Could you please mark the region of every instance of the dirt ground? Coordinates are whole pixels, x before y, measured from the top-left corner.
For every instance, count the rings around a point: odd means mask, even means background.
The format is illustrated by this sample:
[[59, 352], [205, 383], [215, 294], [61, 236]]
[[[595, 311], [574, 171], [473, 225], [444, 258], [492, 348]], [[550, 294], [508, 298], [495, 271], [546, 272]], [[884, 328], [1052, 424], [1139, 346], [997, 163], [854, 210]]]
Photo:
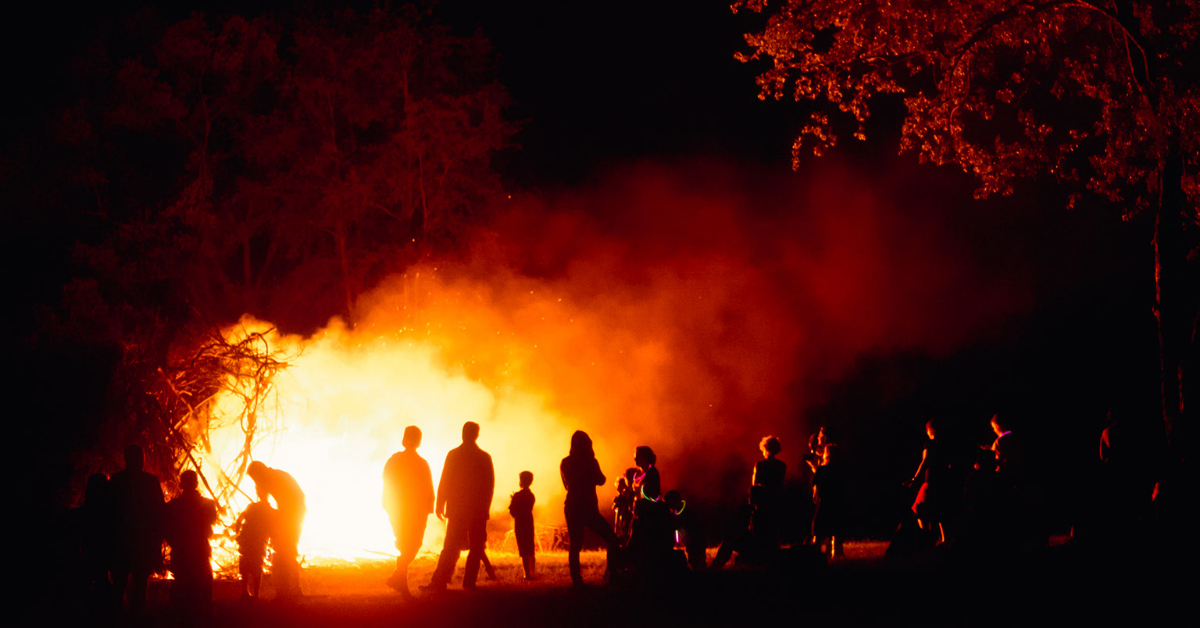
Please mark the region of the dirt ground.
[[[482, 572], [477, 592], [461, 590], [462, 560], [448, 592], [430, 595], [415, 588], [429, 581], [436, 557], [419, 557], [410, 571], [416, 600], [406, 601], [384, 584], [394, 565], [387, 559], [305, 565], [301, 581], [304, 597], [294, 601], [275, 600], [268, 577], [261, 602], [241, 602], [239, 582], [221, 579], [215, 584], [213, 616], [183, 621], [166, 607], [170, 581], [152, 582], [149, 613], [141, 619], [121, 618], [116, 624], [135, 626], [238, 626], [255, 627], [428, 626], [436, 628], [518, 626], [602, 626], [608, 628], [653, 628], [675, 626], [818, 625], [1071, 625], [1144, 625], [1190, 623], [1192, 586], [1153, 563], [1124, 564], [1117, 570], [1104, 559], [1081, 560], [1064, 546], [1046, 547], [1028, 555], [997, 557], [982, 563], [959, 559], [937, 559], [897, 566], [884, 560], [885, 542], [847, 543], [845, 557], [828, 563], [803, 548], [772, 568], [731, 567], [719, 572], [687, 574], [669, 582], [643, 582], [618, 586], [604, 584], [604, 553], [584, 552], [585, 588], [571, 587], [565, 553], [540, 554], [537, 581], [523, 580], [518, 556], [490, 553], [498, 578], [490, 581]], [[100, 625], [106, 622], [86, 621], [78, 625]]]

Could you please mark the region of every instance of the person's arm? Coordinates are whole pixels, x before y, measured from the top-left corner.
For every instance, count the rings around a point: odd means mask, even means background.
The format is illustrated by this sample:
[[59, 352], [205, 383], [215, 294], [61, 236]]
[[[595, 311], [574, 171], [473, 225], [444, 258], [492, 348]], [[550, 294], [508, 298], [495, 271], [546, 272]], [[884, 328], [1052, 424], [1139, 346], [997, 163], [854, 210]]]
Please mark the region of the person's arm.
[[453, 483], [447, 479], [454, 471], [453, 451], [447, 454], [437, 489], [436, 494], [435, 509], [435, 513], [439, 520], [445, 520], [445, 509], [447, 498], [447, 491]]
[[431, 470], [427, 462], [421, 458], [421, 468], [420, 487], [422, 499], [420, 503], [425, 509], [424, 514], [429, 514], [434, 512], [435, 508], [435, 493], [432, 481]]
[[601, 486], [605, 484], [607, 480], [605, 476], [602, 472], [599, 466], [598, 460], [593, 459], [594, 475], [594, 481], [596, 486]]
[[486, 504], [489, 517], [491, 504], [494, 498], [495, 478], [494, 465], [491, 456], [487, 454], [487, 467], [486, 490], [487, 502]]
[[913, 477], [909, 482], [909, 484], [915, 483], [917, 479], [920, 475], [926, 462], [927, 457], [928, 453], [928, 448], [925, 448], [922, 453], [921, 461]]

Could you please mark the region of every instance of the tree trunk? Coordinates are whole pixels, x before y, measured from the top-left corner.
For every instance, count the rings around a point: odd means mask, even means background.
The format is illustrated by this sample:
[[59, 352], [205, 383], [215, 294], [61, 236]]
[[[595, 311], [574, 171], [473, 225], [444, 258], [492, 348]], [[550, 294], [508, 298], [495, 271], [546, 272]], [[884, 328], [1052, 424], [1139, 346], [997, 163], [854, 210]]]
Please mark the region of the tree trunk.
[[1167, 438], [1175, 448], [1183, 444], [1180, 439], [1187, 439], [1191, 415], [1195, 414], [1195, 404], [1200, 401], [1194, 395], [1195, 386], [1193, 365], [1196, 359], [1197, 287], [1193, 260], [1188, 260], [1188, 247], [1186, 242], [1184, 218], [1187, 204], [1182, 187], [1183, 163], [1181, 152], [1177, 149], [1170, 152], [1163, 169], [1161, 202], [1155, 221], [1154, 243], [1156, 297], [1154, 310], [1158, 324], [1162, 409]]

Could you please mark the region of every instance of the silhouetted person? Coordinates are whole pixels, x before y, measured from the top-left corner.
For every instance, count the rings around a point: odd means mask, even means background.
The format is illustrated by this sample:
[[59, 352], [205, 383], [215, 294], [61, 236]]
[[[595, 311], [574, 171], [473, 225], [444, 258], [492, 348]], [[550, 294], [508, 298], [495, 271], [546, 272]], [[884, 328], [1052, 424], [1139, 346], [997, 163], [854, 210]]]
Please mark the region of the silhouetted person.
[[305, 495], [294, 477], [284, 471], [268, 467], [260, 461], [254, 461], [248, 466], [247, 473], [256, 484], [256, 491], [260, 487], [275, 501], [277, 509], [274, 528], [271, 535], [271, 542], [274, 549], [273, 574], [276, 578], [278, 597], [287, 598], [301, 595], [299, 583], [299, 555], [298, 546], [307, 509]]
[[950, 472], [951, 463], [950, 456], [942, 441], [937, 440], [936, 422], [929, 420], [925, 429], [928, 440], [922, 454], [922, 459], [909, 484], [919, 484], [918, 493], [911, 508], [921, 529], [934, 532], [938, 538], [938, 542], [945, 542], [945, 533], [943, 523], [952, 487]]
[[826, 445], [837, 443], [836, 431], [826, 426], [821, 426], [817, 433], [811, 435], [808, 442], [809, 453], [802, 455], [802, 459], [809, 465], [811, 471], [815, 473], [817, 469], [821, 464], [824, 450]]
[[113, 549], [112, 578], [117, 608], [122, 608], [128, 596], [128, 609], [140, 613], [145, 607], [148, 580], [151, 574], [162, 568], [162, 524], [164, 499], [159, 479], [144, 470], [144, 452], [139, 445], [131, 444], [124, 449], [125, 468], [113, 476], [109, 484], [113, 519]]
[[661, 479], [656, 465], [657, 456], [649, 446], [639, 446], [635, 451], [635, 462], [640, 470], [635, 479], [635, 513], [628, 547], [633, 566], [639, 569], [654, 571], [666, 564], [674, 544], [674, 539], [669, 510], [662, 501]]
[[614, 521], [614, 533], [622, 544], [627, 543], [630, 535], [634, 513], [635, 495], [633, 487], [634, 479], [638, 472], [637, 468], [628, 468], [623, 477], [619, 477], [615, 485], [617, 494], [613, 501]]
[[447, 453], [437, 491], [435, 512], [440, 519], [448, 519], [444, 545], [428, 588], [433, 591], [444, 590], [451, 579], [462, 549], [468, 550], [463, 581], [463, 589], [472, 590], [476, 587], [478, 571], [486, 543], [486, 524], [489, 517], [495, 482], [494, 469], [491, 456], [478, 447], [479, 425], [468, 421], [462, 428], [462, 444]]
[[995, 455], [996, 470], [1006, 482], [1016, 483], [1019, 477], [1021, 462], [1021, 449], [1017, 438], [1013, 433], [1008, 421], [998, 413], [992, 417], [990, 424], [996, 437], [990, 449]]
[[662, 496], [661, 483], [659, 471], [656, 466], [657, 456], [649, 446], [638, 446], [635, 451], [635, 463], [638, 469], [638, 473], [634, 479], [635, 498], [640, 500], [660, 501]]
[[820, 544], [823, 540], [828, 539], [828, 553], [831, 558], [841, 556], [846, 524], [846, 510], [848, 499], [846, 478], [838, 460], [838, 446], [834, 444], [826, 444], [821, 463], [813, 479], [813, 498], [816, 509], [814, 516], [812, 530], [815, 543]]
[[508, 510], [514, 521], [514, 533], [526, 580], [535, 580], [535, 541], [533, 517], [532, 512], [536, 499], [530, 488], [533, 478], [532, 472], [524, 471], [519, 474], [519, 482], [520, 490], [512, 494]]
[[213, 573], [211, 563], [211, 546], [212, 526], [217, 522], [217, 512], [214, 500], [203, 497], [198, 490], [199, 481], [196, 471], [186, 470], [180, 476], [181, 494], [166, 505], [166, 538], [171, 548], [170, 569], [174, 577], [170, 593], [171, 603], [177, 610], [187, 613], [209, 613], [211, 608], [213, 585]]
[[751, 503], [753, 507], [752, 526], [756, 541], [766, 549], [772, 550], [777, 549], [783, 498], [783, 485], [786, 474], [786, 464], [777, 458], [782, 446], [775, 436], [766, 436], [760, 443], [760, 450], [764, 458], [755, 464], [752, 476]]
[[569, 455], [563, 459], [560, 465], [560, 472], [563, 484], [567, 492], [564, 509], [569, 539], [569, 568], [572, 581], [576, 586], [583, 585], [579, 555], [583, 545], [585, 528], [590, 528], [603, 539], [611, 553], [612, 548], [619, 545], [619, 541], [607, 522], [599, 513], [596, 487], [604, 484], [606, 479], [595, 456], [591, 439], [584, 431], [577, 431], [572, 435]]
[[234, 525], [239, 554], [238, 568], [242, 584], [242, 600], [255, 600], [259, 597], [267, 548], [267, 543], [271, 536], [276, 514], [275, 509], [271, 507], [265, 487], [256, 486], [258, 501], [251, 504], [242, 512]]
[[109, 494], [109, 479], [104, 473], [94, 473], [87, 479], [83, 504], [75, 509], [74, 516], [80, 574], [85, 596], [84, 603], [89, 612], [102, 616], [108, 614], [112, 598], [112, 585], [109, 575], [113, 552], [113, 519]]
[[701, 571], [705, 569], [707, 544], [703, 523], [694, 508], [688, 508], [680, 493], [676, 490], [671, 490], [664, 495], [664, 502], [671, 514], [672, 527], [675, 531], [678, 542], [683, 542], [689, 567], [694, 571]]
[[422, 440], [421, 430], [415, 426], [407, 426], [402, 440], [403, 450], [390, 457], [383, 470], [383, 505], [388, 514], [395, 538], [395, 547], [400, 553], [396, 560], [396, 569], [386, 583], [407, 598], [412, 597], [408, 585], [407, 570], [421, 548], [429, 514], [434, 512], [435, 497], [430, 468], [427, 462], [417, 452]]

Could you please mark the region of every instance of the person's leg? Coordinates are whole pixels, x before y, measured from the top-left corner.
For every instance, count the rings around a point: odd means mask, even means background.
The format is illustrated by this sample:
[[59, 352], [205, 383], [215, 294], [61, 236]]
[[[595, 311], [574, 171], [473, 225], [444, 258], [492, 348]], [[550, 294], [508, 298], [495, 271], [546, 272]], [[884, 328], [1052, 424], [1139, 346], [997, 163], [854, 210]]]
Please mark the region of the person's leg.
[[475, 589], [480, 563], [485, 558], [486, 534], [486, 518], [475, 518], [468, 522], [468, 555], [466, 561], [463, 585], [465, 589]]
[[421, 515], [417, 517], [413, 517], [404, 522], [402, 533], [398, 538], [397, 544], [400, 554], [397, 558], [397, 568], [389, 583], [406, 597], [410, 597], [411, 593], [408, 586], [408, 568], [420, 550], [422, 543], [427, 521], [427, 515]]
[[582, 586], [583, 582], [581, 575], [580, 554], [583, 544], [583, 535], [585, 527], [581, 521], [571, 513], [567, 513], [567, 525], [569, 541], [569, 568], [570, 574], [573, 584]]
[[444, 589], [451, 579], [461, 551], [467, 544], [465, 523], [459, 518], [452, 518], [447, 520], [446, 533], [442, 550], [439, 556], [438, 562], [428, 586], [432, 589]]

